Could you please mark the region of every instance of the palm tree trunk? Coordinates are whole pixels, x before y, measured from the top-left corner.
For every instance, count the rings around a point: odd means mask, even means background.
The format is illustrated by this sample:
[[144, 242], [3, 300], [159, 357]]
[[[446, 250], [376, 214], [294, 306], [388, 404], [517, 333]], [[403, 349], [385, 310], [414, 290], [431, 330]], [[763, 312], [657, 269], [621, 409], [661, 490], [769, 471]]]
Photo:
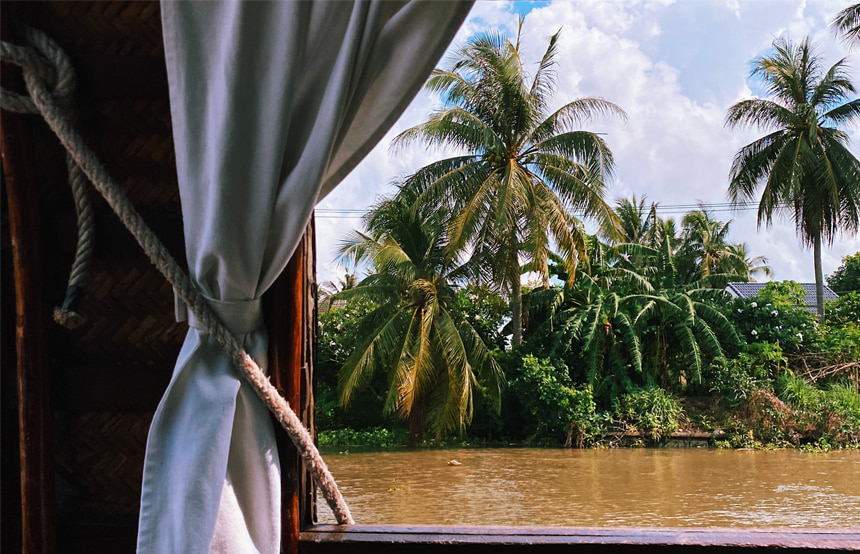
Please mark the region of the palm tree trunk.
[[413, 448], [421, 445], [427, 430], [427, 420], [429, 399], [428, 395], [423, 394], [416, 399], [407, 418], [409, 429], [409, 434], [407, 446]]
[[820, 322], [823, 322], [825, 313], [824, 306], [823, 279], [822, 270], [821, 235], [820, 232], [814, 237], [814, 265], [816, 289], [816, 293], [817, 311]]
[[513, 333], [511, 344], [515, 346], [522, 344], [522, 290], [519, 272], [519, 268], [517, 266], [516, 275], [511, 284], [511, 304], [512, 320], [511, 322]]

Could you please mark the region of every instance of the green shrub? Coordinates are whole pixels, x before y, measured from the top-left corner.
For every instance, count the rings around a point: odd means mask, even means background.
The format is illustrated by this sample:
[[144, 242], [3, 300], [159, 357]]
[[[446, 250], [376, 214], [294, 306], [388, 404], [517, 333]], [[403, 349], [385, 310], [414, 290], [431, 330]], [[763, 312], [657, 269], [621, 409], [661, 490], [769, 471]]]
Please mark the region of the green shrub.
[[778, 379], [777, 390], [780, 397], [795, 410], [794, 416], [798, 428], [807, 442], [818, 440], [823, 438], [830, 444], [844, 445], [860, 443], [860, 395], [852, 384], [840, 383], [831, 384], [827, 389], [820, 389], [803, 379], [786, 373]]
[[833, 383], [824, 392], [823, 406], [831, 415], [830, 424], [839, 427], [829, 430], [853, 436], [857, 438], [860, 434], [860, 396], [852, 383]]
[[682, 412], [682, 408], [677, 398], [656, 387], [635, 390], [616, 399], [613, 404], [613, 408], [615, 417], [647, 434], [652, 440], [657, 441], [666, 438], [678, 429]]
[[856, 361], [860, 361], [860, 328], [855, 322], [844, 324], [840, 327], [830, 325], [821, 327], [819, 335], [819, 347], [822, 358], [822, 365], [828, 365]]
[[531, 420], [529, 425], [534, 431], [534, 439], [546, 439], [569, 446], [583, 446], [593, 441], [599, 432], [595, 423], [595, 404], [590, 387], [577, 389], [573, 387], [565, 367], [560, 363], [561, 367], [554, 366], [548, 358], [540, 359], [527, 353], [515, 369], [513, 378], [509, 377], [509, 390], [518, 400]]
[[777, 396], [793, 408], [804, 411], [815, 411], [821, 409], [823, 397], [823, 392], [804, 379], [803, 379], [787, 373], [779, 377], [776, 390]]
[[852, 324], [856, 325], [860, 320], [860, 292], [854, 291], [842, 295], [838, 298], [833, 300], [827, 301], [825, 305], [825, 314], [827, 325], [836, 326], [843, 326], [847, 324]]
[[778, 306], [789, 305], [807, 307], [805, 300], [806, 292], [805, 288], [800, 284], [791, 280], [773, 281], [766, 284], [757, 294], [757, 298]]
[[817, 337], [817, 320], [816, 315], [808, 311], [806, 307], [792, 303], [779, 296], [759, 296], [751, 298], [735, 298], [728, 302], [723, 309], [739, 335], [749, 345], [757, 343], [769, 343], [779, 345], [783, 352], [792, 353], [807, 351], [814, 347]]
[[377, 448], [389, 448], [406, 445], [407, 440], [407, 433], [404, 429], [395, 431], [384, 428], [377, 428], [362, 430], [356, 430], [349, 428], [321, 431], [318, 435], [318, 442], [319, 446], [342, 447], [352, 447], [357, 446]]
[[826, 279], [829, 286], [840, 295], [844, 292], [853, 291], [860, 291], [860, 252], [843, 257], [841, 266], [830, 276]]
[[736, 359], [730, 360], [715, 360], [708, 369], [706, 373], [706, 381], [709, 386], [709, 391], [720, 396], [732, 405], [736, 405], [750, 399], [756, 390], [773, 390], [773, 379], [787, 369], [787, 361], [779, 345], [767, 343], [753, 343], [745, 346]]
[[749, 399], [756, 390], [768, 387], [767, 383], [760, 379], [755, 378], [748, 369], [748, 365], [739, 359], [734, 360], [718, 359], [713, 362], [706, 371], [705, 377], [709, 391], [727, 401], [729, 405], [736, 405]]

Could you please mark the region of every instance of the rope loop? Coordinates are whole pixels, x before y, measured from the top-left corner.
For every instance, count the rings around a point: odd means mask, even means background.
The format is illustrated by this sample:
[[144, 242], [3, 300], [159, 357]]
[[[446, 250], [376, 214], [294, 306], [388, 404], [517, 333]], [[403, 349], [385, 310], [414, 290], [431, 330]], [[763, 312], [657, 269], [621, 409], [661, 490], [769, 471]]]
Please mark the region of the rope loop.
[[[49, 89], [52, 97], [60, 104], [71, 102], [76, 83], [75, 74], [70, 59], [55, 41], [40, 31], [28, 26], [18, 25], [17, 28], [26, 42], [24, 46], [14, 44], [3, 41], [0, 45], [0, 60], [21, 67], [25, 74], [40, 80], [45, 88]], [[0, 97], [0, 106], [7, 111], [36, 114], [41, 113], [30, 97], [2, 89]]]
[[[138, 213], [124, 191], [110, 176], [98, 158], [73, 126], [71, 99], [75, 79], [70, 61], [58, 45], [40, 31], [22, 27], [23, 34], [32, 48], [20, 47], [0, 41], [0, 59], [22, 66], [29, 98], [2, 90], [0, 96], [0, 107], [15, 112], [25, 104], [37, 110], [29, 113], [39, 113], [66, 149], [71, 164], [86, 177], [104, 198], [156, 267], [173, 287], [177, 295], [221, 347], [236, 369], [281, 424], [302, 458], [306, 469], [310, 472], [340, 524], [354, 524], [348, 507], [309, 433], [293, 410], [271, 383], [269, 379], [209, 306], [204, 297], [193, 287], [190, 279]], [[43, 66], [47, 63], [52, 67], [50, 72]]]
[[[42, 32], [27, 26], [16, 26], [28, 45], [21, 46], [4, 42], [0, 43], [0, 59], [20, 66], [24, 72], [25, 82], [29, 80], [38, 81], [41, 87], [49, 90], [50, 95], [58, 105], [63, 107], [70, 118], [74, 118], [72, 103], [76, 80], [74, 69], [69, 58], [56, 42]], [[88, 280], [90, 263], [94, 249], [95, 226], [91, 199], [89, 195], [87, 178], [68, 152], [66, 157], [69, 182], [76, 208], [78, 238], [74, 264], [71, 270], [64, 302], [53, 311], [53, 318], [57, 323], [69, 329], [79, 328], [86, 321], [86, 317], [77, 311], [85, 292], [85, 285]], [[30, 97], [0, 89], [0, 107], [13, 112], [39, 114], [39, 110]]]

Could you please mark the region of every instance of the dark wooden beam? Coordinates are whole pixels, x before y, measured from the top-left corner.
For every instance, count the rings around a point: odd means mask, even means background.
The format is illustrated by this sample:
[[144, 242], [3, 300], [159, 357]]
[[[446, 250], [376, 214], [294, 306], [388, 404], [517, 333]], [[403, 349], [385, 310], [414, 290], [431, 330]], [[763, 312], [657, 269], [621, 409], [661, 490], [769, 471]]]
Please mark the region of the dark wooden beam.
[[[31, 116], [2, 112], [0, 116], [0, 149], [7, 199], [9, 230], [13, 256], [16, 322], [16, 359], [21, 485], [22, 533], [23, 552], [52, 553], [55, 545], [55, 524], [54, 473], [52, 439], [52, 417], [50, 393], [50, 377], [45, 355], [47, 346], [45, 331], [48, 314], [41, 301], [42, 267], [39, 255], [39, 181], [32, 161], [30, 128], [36, 120]], [[14, 85], [19, 76], [14, 69], [4, 65], [1, 76], [4, 86]], [[3, 40], [11, 39], [8, 11], [4, 10], [2, 16]]]
[[782, 552], [828, 550], [855, 550], [860, 547], [860, 529], [790, 529], [782, 528], [760, 529], [692, 528], [571, 528], [412, 526], [319, 525], [301, 532], [301, 551], [308, 553], [326, 552], [373, 553], [398, 552], [484, 552], [502, 553], [535, 552], [686, 552], [769, 551], [777, 548]]
[[[314, 374], [317, 358], [318, 306], [316, 271], [316, 249], [315, 216], [312, 215], [306, 233], [304, 243], [304, 293], [303, 328], [305, 332], [301, 382], [301, 419], [316, 442], [315, 421], [315, 397]], [[300, 505], [299, 509], [300, 521], [300, 529], [313, 525], [316, 520], [315, 487], [310, 473], [302, 466], [300, 489]]]
[[[291, 260], [282, 274], [266, 295], [265, 304], [269, 334], [269, 371], [273, 383], [307, 426], [312, 426], [311, 369], [313, 353], [313, 298], [311, 294], [313, 277], [313, 229], [311, 224]], [[297, 451], [280, 428], [276, 426], [282, 478], [282, 551], [286, 554], [297, 554], [300, 528], [309, 521], [309, 479]]]

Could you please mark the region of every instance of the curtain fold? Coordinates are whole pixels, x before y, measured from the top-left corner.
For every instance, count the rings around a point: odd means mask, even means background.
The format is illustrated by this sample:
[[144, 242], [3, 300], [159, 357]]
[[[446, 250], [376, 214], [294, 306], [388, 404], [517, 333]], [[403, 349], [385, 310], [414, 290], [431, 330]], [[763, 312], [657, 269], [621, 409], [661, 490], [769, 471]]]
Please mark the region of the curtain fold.
[[[301, 238], [314, 205], [350, 171], [392, 125], [425, 80], [468, 12], [471, 2], [162, 2], [162, 20], [187, 258], [192, 282], [264, 370], [268, 340], [258, 301], [283, 270]], [[229, 361], [205, 330], [192, 321], [169, 385], [155, 415], [147, 443], [137, 552], [278, 552], [280, 547], [280, 471], [271, 422], [264, 406], [234, 372]]]

